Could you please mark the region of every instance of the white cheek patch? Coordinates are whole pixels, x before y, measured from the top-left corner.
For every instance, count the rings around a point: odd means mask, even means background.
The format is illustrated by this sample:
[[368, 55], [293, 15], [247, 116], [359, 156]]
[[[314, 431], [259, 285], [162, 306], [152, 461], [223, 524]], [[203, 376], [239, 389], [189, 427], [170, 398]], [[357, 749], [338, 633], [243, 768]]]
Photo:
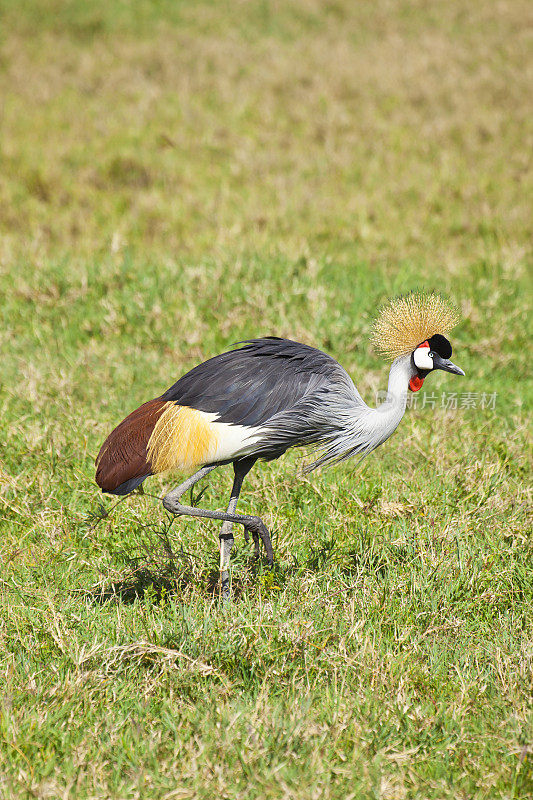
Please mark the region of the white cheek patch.
[[413, 356], [416, 367], [421, 370], [433, 370], [433, 359], [429, 356], [430, 350], [429, 346], [425, 345], [417, 348], [414, 352]]

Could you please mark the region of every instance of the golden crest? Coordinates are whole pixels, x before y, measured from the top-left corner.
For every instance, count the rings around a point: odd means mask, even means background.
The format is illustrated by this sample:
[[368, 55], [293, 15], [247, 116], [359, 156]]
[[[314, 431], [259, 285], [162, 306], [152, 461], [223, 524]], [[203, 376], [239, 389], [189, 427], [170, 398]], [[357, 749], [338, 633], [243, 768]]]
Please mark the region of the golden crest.
[[445, 298], [435, 293], [412, 292], [406, 295], [391, 299], [382, 309], [373, 326], [371, 341], [381, 354], [392, 359], [411, 353], [420, 344], [436, 334], [446, 335], [459, 321], [458, 310]]

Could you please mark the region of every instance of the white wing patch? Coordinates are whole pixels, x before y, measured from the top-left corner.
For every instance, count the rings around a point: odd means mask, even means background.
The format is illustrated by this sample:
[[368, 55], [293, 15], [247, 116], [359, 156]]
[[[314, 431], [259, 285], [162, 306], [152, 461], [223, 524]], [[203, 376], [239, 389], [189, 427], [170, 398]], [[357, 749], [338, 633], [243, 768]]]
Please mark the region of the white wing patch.
[[248, 455], [254, 451], [256, 443], [262, 438], [263, 432], [263, 428], [257, 427], [236, 425], [227, 423], [217, 422], [215, 413], [207, 415], [213, 418], [210, 424], [217, 436], [217, 446], [212, 461], [223, 461]]

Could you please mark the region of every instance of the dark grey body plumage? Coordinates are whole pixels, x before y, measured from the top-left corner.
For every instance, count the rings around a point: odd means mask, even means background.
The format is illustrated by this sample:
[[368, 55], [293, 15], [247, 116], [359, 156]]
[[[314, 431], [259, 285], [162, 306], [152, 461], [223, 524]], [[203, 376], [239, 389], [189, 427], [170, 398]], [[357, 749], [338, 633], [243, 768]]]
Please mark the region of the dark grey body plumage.
[[291, 446], [313, 444], [326, 440], [337, 427], [336, 419], [321, 415], [320, 425], [314, 424], [317, 408], [327, 408], [328, 395], [340, 389], [356, 391], [347, 373], [335, 359], [318, 349], [290, 340], [274, 337], [244, 341], [241, 347], [218, 355], [197, 366], [181, 378], [160, 397], [161, 401], [170, 401], [205, 412], [217, 414], [217, 422], [253, 427], [265, 427], [266, 431], [255, 452], [256, 457], [269, 460], [279, 457]]

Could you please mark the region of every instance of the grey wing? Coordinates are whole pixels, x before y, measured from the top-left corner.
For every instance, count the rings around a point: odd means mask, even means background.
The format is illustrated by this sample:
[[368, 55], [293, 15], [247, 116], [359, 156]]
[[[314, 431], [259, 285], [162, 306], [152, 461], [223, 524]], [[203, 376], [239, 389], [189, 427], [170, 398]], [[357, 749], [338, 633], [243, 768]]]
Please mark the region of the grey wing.
[[267, 459], [276, 457], [293, 445], [327, 442], [337, 428], [334, 416], [328, 412], [345, 395], [350, 396], [352, 404], [359, 396], [351, 380], [343, 368], [330, 356], [314, 348], [289, 340], [269, 337], [244, 342], [242, 347], [219, 355], [197, 366], [174, 384], [161, 398], [217, 415], [217, 421], [263, 429], [265, 434], [258, 443], [256, 451], [258, 455]]

